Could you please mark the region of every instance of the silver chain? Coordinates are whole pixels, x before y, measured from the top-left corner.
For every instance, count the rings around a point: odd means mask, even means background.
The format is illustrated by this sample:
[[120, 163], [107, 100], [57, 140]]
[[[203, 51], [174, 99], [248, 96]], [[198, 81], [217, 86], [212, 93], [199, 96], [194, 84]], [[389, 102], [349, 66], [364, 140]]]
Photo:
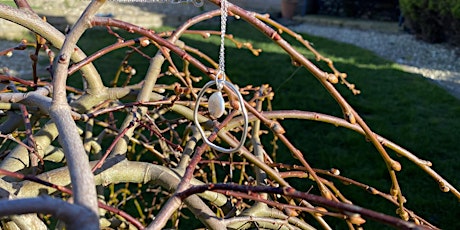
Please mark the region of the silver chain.
[[224, 45], [226, 32], [227, 16], [227, 12], [228, 8], [227, 4], [227, 0], [221, 0], [221, 40], [219, 56], [219, 70], [223, 73], [225, 73], [225, 43]]
[[222, 81], [226, 81], [225, 66], [225, 43], [226, 29], [227, 23], [228, 9], [227, 0], [221, 0], [221, 8], [220, 6], [221, 14], [221, 38], [219, 54], [219, 67], [218, 65], [219, 70], [216, 76], [216, 83], [218, 90], [222, 89], [223, 86]]

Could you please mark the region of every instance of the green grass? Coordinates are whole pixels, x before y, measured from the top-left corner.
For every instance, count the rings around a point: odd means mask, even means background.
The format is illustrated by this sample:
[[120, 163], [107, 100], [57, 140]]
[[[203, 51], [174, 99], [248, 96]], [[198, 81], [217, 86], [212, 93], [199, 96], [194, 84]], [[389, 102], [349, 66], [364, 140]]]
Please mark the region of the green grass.
[[16, 5], [13, 0], [0, 0], [0, 3], [3, 4], [11, 6], [16, 6]]
[[[460, 187], [460, 162], [458, 141], [460, 137], [460, 101], [455, 98], [436, 85], [420, 76], [404, 72], [393, 63], [382, 59], [370, 52], [353, 46], [316, 37], [304, 35], [320, 52], [334, 61], [339, 70], [349, 74], [348, 80], [353, 83], [363, 92], [359, 95], [354, 97], [344, 85], [337, 85], [338, 89], [365, 120], [374, 131], [393, 141], [411, 151], [421, 158], [433, 162], [433, 168], [456, 187]], [[226, 67], [228, 76], [239, 86], [269, 84], [275, 89], [274, 109], [293, 109], [325, 113], [341, 117], [341, 110], [337, 104], [315, 78], [304, 69], [298, 69], [291, 65], [289, 56], [256, 30], [242, 23], [230, 23], [229, 32], [234, 34], [236, 39], [253, 43], [254, 47], [264, 49], [259, 57], [254, 57], [248, 50], [235, 48], [234, 44], [228, 43]], [[281, 122], [287, 131], [286, 135], [302, 152], [312, 167], [325, 169], [339, 168], [343, 175], [373, 186], [387, 193], [391, 185], [384, 163], [375, 149], [364, 137], [346, 129], [311, 121], [286, 120]], [[404, 169], [397, 174], [404, 194], [408, 201], [407, 207], [439, 227], [447, 229], [460, 229], [460, 223], [457, 219], [460, 215], [460, 202], [451, 194], [442, 193], [435, 182], [421, 170], [403, 158], [399, 158], [390, 150], [391, 156], [402, 163]], [[381, 199], [355, 188], [336, 183], [348, 198], [358, 205], [377, 210], [393, 215], [396, 208]], [[88, 54], [115, 41], [111, 36], [101, 36], [101, 30], [88, 32], [83, 40], [79, 43]], [[186, 36], [182, 39], [189, 45], [195, 47], [215, 58], [217, 57], [219, 38], [215, 37], [205, 40], [198, 36]], [[103, 73], [106, 83], [110, 82], [121, 59], [124, 55], [124, 51], [119, 51], [96, 62], [96, 67]], [[130, 61], [136, 67], [139, 78], [148, 68], [148, 62], [139, 56]], [[277, 158], [279, 162], [294, 163], [286, 148], [279, 148]], [[383, 229], [380, 224], [369, 222], [363, 226], [368, 229]], [[267, 136], [263, 138], [266, 148], [270, 148], [271, 137]], [[307, 50], [294, 43], [302, 53], [312, 58]], [[291, 182], [300, 189], [308, 187], [296, 181]], [[98, 40], [97, 46], [93, 42], [94, 38]], [[338, 229], [346, 227], [339, 224]]]

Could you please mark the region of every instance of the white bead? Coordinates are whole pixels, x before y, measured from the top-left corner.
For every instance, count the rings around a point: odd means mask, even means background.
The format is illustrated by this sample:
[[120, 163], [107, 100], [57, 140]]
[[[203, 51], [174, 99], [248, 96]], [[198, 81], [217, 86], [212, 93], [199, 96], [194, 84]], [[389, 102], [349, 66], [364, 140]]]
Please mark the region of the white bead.
[[208, 101], [208, 110], [211, 116], [216, 118], [220, 118], [224, 113], [225, 109], [225, 103], [221, 92], [219, 91], [214, 93], [210, 96], [210, 97]]

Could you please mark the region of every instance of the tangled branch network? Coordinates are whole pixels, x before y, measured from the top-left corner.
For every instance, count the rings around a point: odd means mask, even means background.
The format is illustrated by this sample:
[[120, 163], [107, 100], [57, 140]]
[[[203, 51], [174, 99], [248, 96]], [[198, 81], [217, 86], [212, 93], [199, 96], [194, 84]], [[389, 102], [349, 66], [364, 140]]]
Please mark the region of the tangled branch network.
[[[218, 64], [205, 49], [187, 44], [182, 35], [199, 34], [203, 40], [220, 35], [221, 31], [199, 30], [191, 27], [221, 15], [219, 10], [209, 11], [188, 20], [172, 31], [158, 32], [115, 19], [95, 16], [105, 0], [92, 0], [68, 33], [64, 34], [33, 12], [26, 0], [15, 0], [17, 7], [0, 4], [0, 18], [25, 27], [35, 35], [32, 41], [23, 40], [16, 46], [0, 51], [0, 55], [10, 55], [32, 47], [31, 60], [32, 80], [25, 80], [11, 74], [5, 68], [0, 78], [6, 86], [0, 94], [0, 105], [4, 115], [0, 123], [1, 143], [0, 184], [1, 190], [0, 211], [2, 226], [6, 229], [46, 229], [51, 227], [73, 229], [127, 228], [148, 229], [179, 228], [184, 223], [192, 223], [201, 228], [218, 229], [332, 229], [339, 224], [357, 230], [370, 220], [402, 229], [437, 229], [433, 225], [405, 206], [406, 200], [397, 177], [402, 165], [386, 152], [390, 149], [417, 166], [439, 184], [442, 190], [460, 198], [458, 190], [431, 168], [431, 164], [374, 132], [335, 87], [341, 83], [355, 94], [359, 92], [334, 65], [332, 61], [319, 53], [302, 36], [275, 22], [269, 16], [247, 11], [228, 2], [228, 16], [243, 20], [263, 34], [293, 59], [292, 63], [309, 71], [321, 84], [341, 108], [344, 118], [309, 111], [271, 110], [274, 93], [269, 85], [243, 85], [231, 89], [224, 83], [221, 93], [225, 102], [223, 116], [219, 118], [213, 117], [207, 109], [210, 96], [217, 90], [209, 87], [203, 93], [203, 100], [196, 99], [205, 82], [216, 79]], [[279, 120], [300, 119], [332, 124], [363, 135], [372, 143], [386, 168], [391, 184], [386, 191], [380, 191], [372, 186], [342, 175], [338, 169], [317, 169], [286, 135], [286, 131]], [[333, 181], [339, 181], [367, 191], [394, 206], [396, 217], [358, 206], [343, 194]], [[90, 33], [114, 38], [115, 42], [90, 53], [76, 45], [89, 28], [103, 28]], [[317, 60], [325, 63], [326, 70], [320, 69], [284, 39], [289, 36], [312, 52]], [[224, 37], [240, 48], [248, 49], [256, 56], [263, 51], [228, 34]], [[230, 148], [241, 146], [237, 152], [225, 153], [209, 148], [198, 128], [202, 129], [208, 141]], [[290, 158], [289, 162], [276, 161], [277, 144], [283, 144], [288, 151], [280, 154]], [[109, 61], [113, 72], [98, 70], [93, 63]], [[247, 111], [249, 124], [247, 138], [241, 138], [245, 121], [242, 110]], [[135, 57], [148, 66], [145, 72], [138, 71], [133, 65]], [[37, 62], [48, 63], [47, 74], [39, 74]], [[287, 178], [295, 178], [312, 188], [290, 184]], [[273, 138], [272, 145], [261, 140], [265, 137]], [[208, 0], [220, 7], [221, 0]], [[230, 83], [233, 77], [229, 73], [227, 79]], [[115, 57], [119, 65], [113, 67]]]

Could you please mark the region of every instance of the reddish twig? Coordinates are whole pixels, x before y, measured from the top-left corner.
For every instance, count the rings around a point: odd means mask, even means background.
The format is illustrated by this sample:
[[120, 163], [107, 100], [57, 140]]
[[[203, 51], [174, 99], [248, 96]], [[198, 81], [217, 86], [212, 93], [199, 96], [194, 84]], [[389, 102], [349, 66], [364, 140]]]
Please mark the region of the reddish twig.
[[[36, 36], [35, 53], [30, 55], [30, 57], [32, 61], [32, 70], [33, 80], [36, 85], [38, 83], [37, 68], [38, 60], [38, 56], [39, 52], [42, 47], [46, 42], [46, 40], [42, 37], [36, 33], [35, 38]], [[43, 21], [47, 22], [46, 21], [46, 17], [43, 17]]]
[[131, 122], [128, 126], [119, 133], [106, 151], [99, 161], [93, 166], [92, 170], [93, 174], [97, 169], [101, 168], [106, 159], [112, 150], [121, 138], [123, 138], [126, 133], [130, 128], [134, 126], [134, 122]]
[[163, 136], [158, 128], [152, 119], [148, 119], [148, 120], [150, 124], [147, 124], [143, 122], [140, 122], [140, 126], [144, 127], [156, 136], [161, 140], [165, 142], [170, 146], [176, 151], [183, 152], [183, 148], [179, 145], [174, 143], [167, 139]]
[[32, 9], [27, 1], [28, 0], [14, 0], [14, 1], [18, 8], [23, 9], [31, 10], [32, 12]]
[[76, 63], [69, 68], [68, 73], [70, 75], [74, 74], [77, 71], [82, 67], [93, 61], [110, 52], [121, 48], [133, 45], [139, 42], [139, 43], [144, 41], [145, 37], [140, 37], [142, 38], [133, 39], [116, 43], [106, 47], [96, 52], [77, 63]]
[[[25, 126], [25, 130], [27, 138], [28, 145], [34, 150], [30, 152], [30, 164], [33, 168], [33, 171], [35, 175], [38, 166], [38, 162], [39, 160], [43, 166], [44, 163], [43, 158], [38, 154], [37, 145], [35, 139], [33, 135], [32, 126], [30, 118], [31, 115], [29, 113], [25, 105], [21, 104], [19, 105], [21, 112], [21, 114], [23, 118]], [[15, 93], [19, 92], [18, 91], [13, 83], [11, 83], [10, 86]]]
[[315, 204], [332, 208], [345, 213], [350, 212], [347, 215], [349, 219], [357, 216], [353, 215], [355, 213], [374, 220], [395, 227], [408, 230], [411, 229], [428, 229], [426, 227], [409, 222], [400, 219], [367, 209], [357, 206], [339, 202], [332, 201], [320, 196], [298, 191], [289, 187], [279, 188], [263, 186], [249, 186], [229, 184], [209, 184], [207, 185], [193, 186], [181, 192], [176, 193], [176, 196], [181, 198], [182, 200], [191, 195], [208, 191], [217, 191], [224, 194], [228, 191], [237, 191], [251, 195], [253, 193], [264, 193], [277, 194], [295, 198], [303, 199]]
[[25, 40], [21, 40], [21, 41], [17, 46], [5, 49], [5, 50], [0, 51], [0, 56], [5, 56], [3, 55], [10, 56], [12, 55], [12, 51], [15, 50], [25, 50], [27, 47], [27, 41]]
[[30, 152], [33, 152], [34, 150], [34, 148], [29, 146], [29, 145], [26, 144], [21, 141], [15, 139], [12, 134], [1, 134], [0, 132], [0, 137], [3, 138], [11, 140], [15, 142], [25, 148]]

